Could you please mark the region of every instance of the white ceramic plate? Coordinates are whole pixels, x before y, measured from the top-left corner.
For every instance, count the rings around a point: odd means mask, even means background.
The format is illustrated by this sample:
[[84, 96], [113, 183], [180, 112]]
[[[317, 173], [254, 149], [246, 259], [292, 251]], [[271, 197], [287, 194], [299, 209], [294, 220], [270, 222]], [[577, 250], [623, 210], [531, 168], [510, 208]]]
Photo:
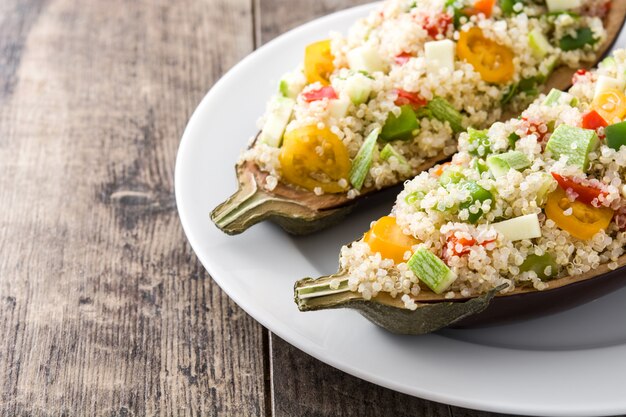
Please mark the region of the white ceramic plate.
[[394, 336], [378, 328], [353, 311], [299, 313], [293, 301], [292, 286], [297, 278], [329, 274], [337, 270], [337, 255], [341, 245], [360, 236], [371, 220], [387, 212], [393, 201], [393, 193], [376, 199], [337, 227], [308, 237], [297, 238], [289, 236], [273, 224], [261, 224], [236, 237], [225, 236], [209, 221], [209, 212], [235, 190], [236, 182], [233, 167], [239, 153], [256, 131], [255, 123], [283, 72], [297, 66], [306, 43], [325, 38], [331, 30], [345, 30], [357, 19], [373, 8], [368, 5], [333, 14], [293, 30], [256, 51], [228, 72], [211, 90], [196, 109], [183, 135], [176, 164], [176, 198], [183, 227], [194, 250], [213, 278], [239, 306], [275, 334], [314, 357], [355, 376], [398, 391], [436, 401], [475, 409], [518, 414], [576, 416], [626, 414], [626, 289], [568, 312], [524, 323], [478, 330], [449, 330], [436, 334], [418, 337]]

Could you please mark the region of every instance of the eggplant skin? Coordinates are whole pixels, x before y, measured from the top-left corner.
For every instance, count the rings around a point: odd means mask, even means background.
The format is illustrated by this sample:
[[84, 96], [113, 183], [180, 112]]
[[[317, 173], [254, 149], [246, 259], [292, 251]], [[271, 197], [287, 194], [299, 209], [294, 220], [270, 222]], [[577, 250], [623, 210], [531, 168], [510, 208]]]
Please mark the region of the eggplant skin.
[[[557, 288], [540, 291], [535, 291], [518, 294], [495, 296], [488, 308], [481, 312], [463, 319], [455, 323], [450, 327], [457, 328], [478, 328], [517, 322], [554, 314], [588, 303], [626, 286], [626, 265], [590, 278]], [[624, 256], [620, 260], [621, 265], [625, 264]]]
[[620, 267], [611, 271], [606, 264], [584, 275], [560, 278], [550, 282], [551, 288], [541, 291], [530, 288], [522, 288], [510, 293], [500, 293], [507, 285], [498, 287], [485, 294], [473, 298], [448, 300], [444, 298], [423, 300], [415, 299], [417, 310], [407, 310], [400, 298], [392, 298], [389, 294], [383, 293], [371, 300], [364, 300], [360, 294], [348, 291], [340, 293], [318, 297], [302, 299], [298, 297], [298, 288], [316, 283], [327, 282], [335, 278], [346, 278], [346, 271], [316, 279], [306, 278], [295, 283], [294, 290], [295, 301], [301, 311], [311, 311], [328, 309], [349, 308], [357, 310], [367, 319], [393, 333], [411, 335], [418, 335], [433, 332], [447, 327], [462, 329], [478, 328], [517, 322], [565, 311], [592, 301], [626, 286], [626, 255], [622, 255], [617, 262]]

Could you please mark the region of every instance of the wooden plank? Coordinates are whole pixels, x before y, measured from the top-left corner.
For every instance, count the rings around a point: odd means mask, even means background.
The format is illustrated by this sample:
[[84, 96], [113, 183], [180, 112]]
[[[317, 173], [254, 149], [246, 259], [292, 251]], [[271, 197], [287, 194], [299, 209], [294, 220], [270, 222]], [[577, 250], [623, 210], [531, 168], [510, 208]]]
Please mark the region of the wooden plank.
[[[440, 404], [397, 393], [355, 378], [322, 363], [298, 350], [271, 333], [270, 335], [272, 406], [275, 417], [300, 416], [356, 416], [361, 417], [387, 415], [392, 416], [412, 416], [497, 417], [501, 415], [463, 409]], [[261, 45], [290, 29], [315, 18], [346, 8], [370, 2], [366, 0], [353, 1], [327, 0], [318, 2], [285, 0], [277, 0], [267, 1], [255, 0], [256, 32], [257, 45]]]
[[447, 405], [427, 401], [395, 392], [358, 379], [335, 369], [303, 353], [276, 336], [272, 335], [271, 343], [272, 363], [272, 385], [274, 417], [309, 416], [376, 417], [380, 416], [411, 417], [415, 416], [446, 417], [450, 416], [450, 411]]
[[190, 113], [213, 82], [254, 47], [251, 0], [152, 0], [143, 2], [75, 0], [3, 0], [0, 4], [0, 257], [0, 416], [132, 416], [265, 415], [263, 348], [263, 329], [234, 304], [212, 282], [188, 247], [177, 217], [173, 191], [173, 168], [179, 139]]
[[[357, 416], [361, 417], [387, 415], [400, 416], [426, 415], [431, 416], [449, 416], [450, 412], [448, 406], [426, 401], [394, 392], [357, 379], [326, 365], [296, 349], [274, 335], [270, 335], [271, 339], [272, 374], [272, 404], [275, 417], [298, 416]], [[255, 0], [257, 39], [257, 44], [263, 44], [280, 34], [303, 23], [338, 10], [369, 2], [366, 0], [353, 1], [327, 0], [318, 2], [285, 0], [262, 1]]]

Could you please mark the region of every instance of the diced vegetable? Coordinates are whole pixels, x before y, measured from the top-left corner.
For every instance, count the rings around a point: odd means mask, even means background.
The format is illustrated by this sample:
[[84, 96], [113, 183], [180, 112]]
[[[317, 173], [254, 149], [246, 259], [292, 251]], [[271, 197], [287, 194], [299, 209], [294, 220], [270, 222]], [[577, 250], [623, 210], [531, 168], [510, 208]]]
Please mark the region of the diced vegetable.
[[379, 72], [384, 72], [386, 69], [386, 63], [380, 55], [376, 48], [370, 45], [364, 45], [351, 50], [347, 55], [348, 64], [350, 68], [355, 71], [365, 71], [369, 73]]
[[606, 142], [608, 146], [614, 149], [619, 150], [621, 146], [626, 145], [626, 120], [606, 127], [605, 130]]
[[395, 56], [394, 60], [397, 65], [403, 65], [407, 63], [412, 57], [413, 59], [413, 55], [405, 52], [403, 52]]
[[308, 91], [302, 94], [303, 99], [307, 102], [320, 101], [318, 100], [327, 99], [331, 100], [339, 98], [336, 92], [332, 86], [325, 86], [318, 89]]
[[407, 105], [411, 105], [414, 109], [418, 109], [428, 104], [428, 101], [423, 98], [417, 93], [412, 93], [398, 88], [397, 93], [398, 97], [395, 101], [395, 104], [399, 106]]
[[495, 178], [508, 174], [510, 169], [521, 170], [531, 165], [531, 162], [524, 153], [517, 151], [510, 151], [508, 152], [489, 156], [486, 161], [487, 165]]
[[545, 213], [548, 218], [555, 222], [558, 227], [566, 231], [571, 235], [582, 240], [590, 240], [597, 233], [601, 230], [605, 230], [609, 225], [614, 214], [613, 210], [604, 207], [598, 208], [592, 206], [578, 201], [571, 202], [563, 189], [557, 188], [549, 197], [545, 209]]
[[548, 94], [542, 105], [553, 106], [561, 104], [565, 104], [573, 106], [577, 104], [577, 99], [570, 94], [556, 89], [552, 89]]
[[540, 59], [544, 58], [548, 54], [552, 47], [547, 39], [540, 29], [536, 28], [529, 33], [528, 38], [529, 45], [532, 53], [535, 58]]
[[331, 50], [330, 40], [324, 40], [308, 45], [305, 50], [304, 70], [307, 81], [309, 84], [319, 82], [323, 85], [329, 85], [330, 74], [334, 71], [334, 59]]
[[613, 89], [604, 92], [595, 97], [590, 107], [595, 110], [610, 124], [621, 122], [626, 113], [626, 97], [621, 90]]
[[312, 191], [318, 188], [327, 193], [339, 193], [347, 191], [347, 187], [340, 185], [340, 180], [348, 178], [351, 166], [348, 150], [341, 140], [328, 128], [320, 129], [315, 124], [291, 130], [284, 135], [284, 142], [279, 155], [279, 161], [281, 165], [284, 180], [288, 183], [296, 185]]
[[451, 74], [454, 70], [455, 50], [455, 46], [454, 42], [448, 39], [443, 40], [426, 42], [424, 46], [425, 50], [425, 60], [429, 71], [438, 73], [441, 68], [447, 68]]
[[453, 17], [446, 13], [442, 13], [438, 15], [434, 16], [425, 16], [423, 27], [426, 30], [430, 37], [435, 38], [439, 35], [447, 32], [448, 28], [453, 22], [454, 19], [456, 25], [457, 16], [455, 10], [455, 16]]
[[462, 168], [455, 166], [447, 166], [442, 172], [439, 178], [439, 183], [444, 186], [451, 184], [455, 184], [459, 182], [464, 179], [464, 175], [462, 173]]
[[471, 128], [467, 128], [468, 138], [468, 145], [469, 143], [468, 151], [471, 155], [478, 156], [485, 156], [491, 152], [491, 144], [490, 140], [488, 136], [487, 130], [478, 130]]
[[401, 227], [397, 225], [395, 217], [385, 216], [378, 220], [364, 236], [363, 240], [368, 244], [373, 253], [380, 253], [381, 257], [387, 259], [392, 259], [397, 264], [405, 262], [404, 256], [406, 252], [411, 251], [413, 246], [420, 242], [414, 237], [404, 234]]
[[506, 16], [508, 16], [519, 13], [515, 10], [515, 4], [520, 3], [525, 3], [521, 0], [499, 0], [499, 4], [502, 11]]
[[546, 253], [540, 256], [535, 254], [528, 255], [520, 267], [520, 272], [525, 272], [534, 271], [542, 281], [546, 281], [556, 276], [558, 272], [558, 265], [554, 259], [550, 254]]
[[476, 0], [474, 3], [474, 7], [473, 7], [476, 13], [480, 13], [484, 14], [487, 18], [491, 17], [496, 0]]
[[584, 185], [580, 182], [576, 182], [574, 178], [561, 176], [560, 174], [553, 172], [552, 175], [562, 189], [567, 192], [568, 189], [572, 190], [576, 195], [576, 200], [587, 204], [593, 204], [595, 199], [594, 206], [598, 204], [598, 198], [601, 196], [608, 196], [607, 192], [599, 188], [588, 185]]
[[577, 8], [581, 6], [581, 0], [545, 0], [549, 11], [552, 12], [563, 11]]
[[299, 70], [298, 72], [294, 72], [285, 74], [281, 80], [279, 86], [279, 90], [283, 96], [288, 98], [295, 99], [301, 91], [302, 91], [306, 84], [306, 79]]
[[286, 127], [291, 117], [292, 112], [295, 105], [295, 101], [289, 98], [279, 96], [275, 96], [269, 103], [268, 113], [262, 130], [259, 138], [260, 142], [275, 147], [280, 147]]
[[329, 107], [329, 114], [333, 117], [338, 119], [346, 117], [350, 107], [351, 102], [348, 98], [342, 97], [342, 98], [331, 100], [328, 105]]
[[499, 44], [492, 40], [484, 36], [482, 30], [476, 26], [466, 31], [461, 31], [459, 40], [457, 44], [457, 53], [459, 58], [464, 60], [471, 64], [478, 73], [480, 73], [482, 79], [487, 82], [501, 84], [509, 82], [513, 78], [515, 71], [515, 67], [513, 62], [514, 56], [513, 52], [507, 47]]
[[564, 51], [570, 51], [582, 48], [587, 45], [592, 45], [596, 43], [598, 39], [594, 38], [593, 31], [587, 27], [577, 29], [576, 36], [567, 35], [560, 39], [559, 44], [560, 48]]
[[530, 214], [492, 224], [492, 226], [508, 240], [513, 241], [538, 238], [542, 236], [540, 223], [537, 214]]
[[468, 222], [474, 224], [482, 217], [483, 213], [482, 209], [478, 209], [474, 214], [469, 208], [477, 201], [483, 202], [487, 200], [493, 200], [493, 196], [491, 192], [485, 189], [473, 181], [467, 181], [462, 186], [465, 190], [469, 191], [470, 195], [468, 201], [461, 203], [459, 207], [461, 210], [468, 209], [469, 215]]
[[434, 97], [427, 105], [428, 110], [431, 112], [433, 117], [443, 122], [448, 122], [454, 133], [458, 133], [464, 130], [462, 123], [462, 116], [458, 110], [451, 105], [448, 101], [441, 97]]
[[349, 176], [350, 182], [355, 189], [359, 190], [362, 188], [363, 184], [371, 165], [378, 137], [381, 129], [377, 128], [370, 133], [364, 141], [355, 158], [352, 163], [351, 170]]
[[605, 68], [616, 67], [617, 65], [615, 58], [612, 56], [608, 56], [599, 63], [598, 66], [601, 68]]
[[390, 143], [385, 145], [380, 153], [380, 158], [383, 160], [388, 160], [392, 157], [396, 158], [396, 159], [400, 165], [407, 165], [408, 167], [408, 162], [405, 157], [398, 152]]
[[424, 198], [426, 194], [425, 193], [420, 191], [416, 191], [407, 195], [405, 198], [405, 202], [408, 204], [414, 204], [420, 201]]
[[608, 125], [606, 121], [596, 110], [591, 110], [583, 114], [582, 119], [582, 127], [585, 129], [589, 129], [596, 130], [601, 127], [605, 127]]
[[417, 133], [420, 127], [420, 126], [413, 108], [409, 105], [400, 106], [401, 110], [400, 115], [396, 117], [393, 113], [390, 112], [380, 135], [380, 140], [386, 142], [397, 140], [408, 140], [414, 137]]
[[409, 267], [421, 281], [429, 287], [435, 294], [440, 294], [447, 290], [450, 286], [457, 278], [456, 274], [439, 258], [422, 246], [413, 255], [408, 262]]
[[598, 98], [602, 93], [613, 90], [618, 90], [623, 91], [626, 87], [626, 81], [612, 77], [604, 75], [599, 75], [596, 84], [594, 92], [594, 99]]
[[372, 88], [373, 80], [369, 77], [359, 72], [357, 72], [346, 79], [343, 86], [345, 92], [349, 97], [353, 104], [357, 106], [368, 101]]
[[489, 170], [486, 163], [484, 159], [480, 158], [475, 158], [470, 162], [470, 167], [475, 169], [481, 174], [488, 171]]
[[545, 172], [538, 173], [541, 177], [542, 181], [540, 186], [537, 191], [535, 200], [537, 205], [541, 207], [546, 203], [548, 196], [551, 191], [555, 181], [554, 180], [553, 176]]
[[563, 124], [560, 124], [555, 130], [551, 136], [546, 146], [546, 150], [550, 151], [555, 159], [566, 156], [568, 164], [580, 167], [584, 171], [588, 168], [588, 154], [596, 148], [599, 142], [598, 137], [595, 131], [584, 129]]

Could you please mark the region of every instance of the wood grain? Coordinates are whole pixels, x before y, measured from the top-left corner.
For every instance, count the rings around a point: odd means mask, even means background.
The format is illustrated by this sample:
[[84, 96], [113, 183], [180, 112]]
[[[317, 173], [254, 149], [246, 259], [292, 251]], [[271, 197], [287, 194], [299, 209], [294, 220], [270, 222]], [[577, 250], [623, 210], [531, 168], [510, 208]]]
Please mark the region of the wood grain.
[[0, 416], [130, 416], [265, 415], [263, 329], [230, 301], [211, 281], [187, 245], [177, 217], [173, 192], [173, 169], [178, 142], [189, 115], [208, 88], [226, 70], [253, 49], [252, 7], [249, 0], [170, 1], [4, 0], [0, 3], [0, 242], [0, 379], [1, 383]]

